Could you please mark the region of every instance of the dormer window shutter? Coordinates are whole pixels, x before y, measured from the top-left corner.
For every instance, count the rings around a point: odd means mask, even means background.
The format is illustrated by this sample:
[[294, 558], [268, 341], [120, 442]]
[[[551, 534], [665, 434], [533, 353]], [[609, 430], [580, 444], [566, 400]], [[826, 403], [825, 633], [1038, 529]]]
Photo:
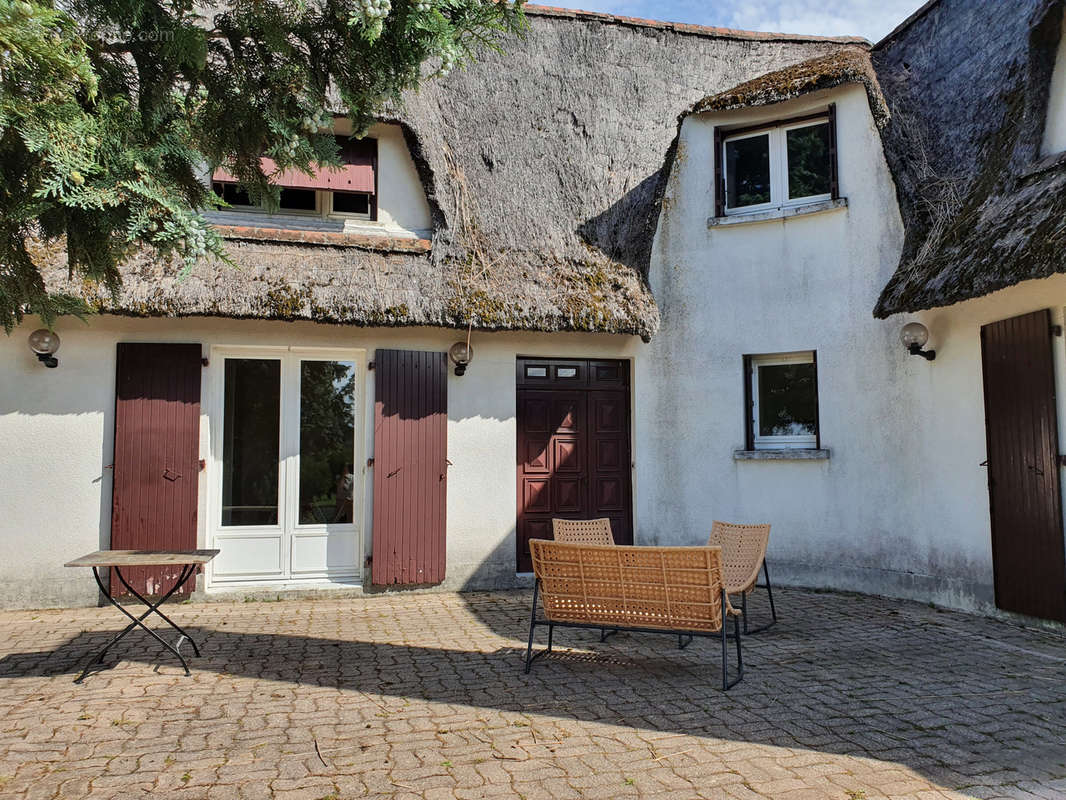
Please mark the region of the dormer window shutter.
[[725, 217], [725, 199], [723, 169], [724, 154], [722, 144], [722, 130], [717, 125], [714, 129], [714, 189], [715, 217]]
[[836, 108], [835, 103], [830, 103], [828, 107], [828, 131], [829, 141], [830, 195], [833, 200], [839, 199], [838, 163], [837, 150], [836, 113]]
[[[272, 178], [271, 183], [282, 188], [366, 193], [376, 195], [377, 140], [369, 138], [354, 140], [343, 137], [337, 137], [342, 165], [340, 169], [324, 168], [314, 170], [311, 175], [296, 169], [287, 169], [279, 172], [273, 159], [262, 157], [261, 164], [263, 171]], [[221, 166], [212, 173], [212, 182], [238, 184], [236, 176]]]

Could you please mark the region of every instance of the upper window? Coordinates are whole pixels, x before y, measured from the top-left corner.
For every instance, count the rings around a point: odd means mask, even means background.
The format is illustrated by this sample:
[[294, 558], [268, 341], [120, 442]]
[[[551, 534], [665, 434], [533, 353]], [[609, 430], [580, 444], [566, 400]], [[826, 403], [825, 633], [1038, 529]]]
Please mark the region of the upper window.
[[719, 171], [716, 198], [716, 215], [760, 211], [826, 200], [837, 197], [835, 153], [834, 113], [831, 106], [828, 114], [772, 123], [760, 127], [726, 131], [717, 128]]
[[[272, 159], [262, 158], [263, 170], [272, 175], [274, 183], [281, 187], [279, 207], [282, 212], [331, 216], [350, 216], [373, 220], [377, 218], [377, 142], [373, 139], [350, 140], [345, 137], [336, 137], [341, 148], [340, 157], [342, 165], [340, 169], [323, 168], [312, 175], [293, 169], [277, 171]], [[229, 171], [220, 167], [212, 174], [212, 189], [230, 206], [243, 210], [262, 210], [260, 206], [253, 204], [248, 194]]]
[[819, 442], [816, 358], [813, 351], [794, 353], [746, 356], [750, 386], [750, 409], [748, 437], [748, 449], [817, 448]]

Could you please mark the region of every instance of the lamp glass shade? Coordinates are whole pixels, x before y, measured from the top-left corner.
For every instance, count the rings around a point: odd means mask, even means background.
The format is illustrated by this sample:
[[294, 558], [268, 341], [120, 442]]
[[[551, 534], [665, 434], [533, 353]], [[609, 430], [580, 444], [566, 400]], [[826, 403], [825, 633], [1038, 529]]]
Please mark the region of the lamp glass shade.
[[465, 342], [457, 342], [450, 347], [448, 352], [450, 360], [457, 365], [465, 365], [470, 363], [473, 358], [473, 348]]
[[929, 337], [928, 329], [922, 323], [916, 322], [910, 322], [903, 326], [900, 335], [901, 342], [907, 349], [916, 344], [919, 348], [925, 346]]
[[37, 330], [30, 334], [29, 339], [29, 346], [34, 353], [40, 355], [52, 355], [56, 353], [60, 346], [60, 337], [55, 333], [43, 328]]

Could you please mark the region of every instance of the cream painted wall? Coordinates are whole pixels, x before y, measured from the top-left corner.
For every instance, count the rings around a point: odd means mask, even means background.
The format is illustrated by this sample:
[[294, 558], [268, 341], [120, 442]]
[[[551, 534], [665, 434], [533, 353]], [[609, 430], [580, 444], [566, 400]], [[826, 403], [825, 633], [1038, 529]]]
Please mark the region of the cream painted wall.
[[[96, 589], [88, 572], [61, 567], [69, 559], [109, 543], [113, 440], [115, 344], [120, 341], [201, 342], [205, 356], [212, 346], [235, 345], [362, 348], [370, 359], [378, 347], [443, 350], [466, 333], [433, 329], [362, 329], [314, 324], [207, 319], [145, 320], [100, 316], [86, 324], [62, 319], [56, 328], [62, 339], [58, 369], [44, 369], [28, 349], [25, 338], [37, 325], [32, 319], [0, 341], [0, 477], [0, 607], [26, 607], [95, 603]], [[516, 585], [514, 547], [516, 492], [515, 355], [632, 358], [645, 346], [634, 337], [581, 334], [474, 333], [476, 357], [463, 378], [448, 372], [449, 421], [448, 560], [446, 588], [487, 588]], [[373, 373], [367, 372], [365, 385], [364, 434], [369, 455], [372, 439]], [[210, 420], [206, 396], [201, 419], [201, 458], [209, 458]], [[364, 530], [369, 531], [372, 512], [372, 479], [368, 473], [363, 484]], [[210, 471], [200, 475], [200, 509], [205, 509]], [[205, 514], [200, 514], [199, 544], [206, 545]], [[205, 370], [204, 393], [208, 388], [212, 365]], [[364, 550], [370, 553], [370, 537], [364, 537]]]
[[[705, 540], [712, 519], [773, 524], [769, 563], [781, 582], [917, 598], [957, 607], [989, 609], [993, 601], [989, 511], [985, 469], [985, 439], [979, 325], [1041, 308], [1066, 305], [1066, 277], [1027, 283], [985, 298], [917, 316], [929, 326], [935, 362], [910, 356], [897, 341], [900, 327], [912, 317], [875, 320], [870, 313], [898, 261], [903, 235], [894, 188], [862, 87], [842, 88], [760, 110], [688, 117], [682, 128], [677, 165], [670, 180], [654, 248], [651, 281], [663, 318], [662, 328], [637, 366], [636, 385], [646, 412], [637, 421], [638, 532], [643, 543], [690, 544]], [[813, 112], [837, 102], [840, 188], [848, 207], [785, 220], [707, 227], [713, 211], [713, 129], [716, 124], [738, 125]], [[735, 461], [732, 450], [744, 447], [745, 418], [742, 355], [817, 349], [822, 446], [832, 451], [828, 461]], [[1062, 339], [1055, 342], [1060, 367], [1064, 366]]]
[[1041, 151], [1042, 156], [1066, 151], [1066, 19], [1064, 19], [1063, 34], [1060, 39], [1056, 55], [1056, 60], [1049, 91], [1049, 100], [1048, 111]]

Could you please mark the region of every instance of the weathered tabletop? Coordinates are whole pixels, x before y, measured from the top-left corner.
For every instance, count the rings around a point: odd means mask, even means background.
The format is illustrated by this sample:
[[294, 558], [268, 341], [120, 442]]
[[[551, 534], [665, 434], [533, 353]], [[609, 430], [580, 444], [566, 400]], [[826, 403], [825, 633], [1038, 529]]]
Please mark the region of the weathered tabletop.
[[181, 551], [145, 550], [103, 550], [90, 553], [65, 564], [66, 567], [114, 567], [155, 566], [175, 564], [183, 565], [208, 563], [221, 551], [217, 549], [198, 549]]

